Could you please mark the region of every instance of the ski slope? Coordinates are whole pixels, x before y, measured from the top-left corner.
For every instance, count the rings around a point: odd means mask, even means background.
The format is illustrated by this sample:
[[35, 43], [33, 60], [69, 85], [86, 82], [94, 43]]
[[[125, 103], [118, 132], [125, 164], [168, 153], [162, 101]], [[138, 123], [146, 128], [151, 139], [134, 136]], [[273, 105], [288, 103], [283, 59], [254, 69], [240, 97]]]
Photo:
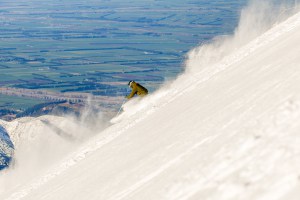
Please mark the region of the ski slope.
[[226, 56], [215, 64], [192, 73], [187, 73], [178, 78], [174, 83], [141, 100], [134, 100], [126, 104], [120, 122], [111, 126], [84, 144], [65, 159], [31, 182], [15, 187], [13, 191], [6, 192], [0, 196], [1, 200], [115, 200], [197, 200], [201, 199], [220, 200], [242, 199], [247, 200], [299, 200], [300, 194], [300, 66], [300, 14], [299, 12]]

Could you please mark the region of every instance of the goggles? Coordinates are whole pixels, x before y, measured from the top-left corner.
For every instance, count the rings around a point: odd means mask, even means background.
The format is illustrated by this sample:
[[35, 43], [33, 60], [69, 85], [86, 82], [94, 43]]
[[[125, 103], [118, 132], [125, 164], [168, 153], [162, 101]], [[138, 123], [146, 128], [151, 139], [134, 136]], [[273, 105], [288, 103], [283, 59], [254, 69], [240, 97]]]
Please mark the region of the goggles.
[[131, 87], [131, 86], [133, 82], [134, 81], [129, 81], [128, 86]]

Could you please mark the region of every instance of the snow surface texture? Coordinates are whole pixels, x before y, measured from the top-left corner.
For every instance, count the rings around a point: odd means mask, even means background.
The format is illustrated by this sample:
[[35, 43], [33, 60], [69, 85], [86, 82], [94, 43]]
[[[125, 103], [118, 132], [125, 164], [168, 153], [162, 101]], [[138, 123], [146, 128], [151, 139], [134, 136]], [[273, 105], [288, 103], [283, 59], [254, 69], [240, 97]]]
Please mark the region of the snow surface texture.
[[216, 59], [207, 55], [209, 66], [197, 65], [204, 52], [210, 55], [208, 48], [214, 48], [208, 45], [206, 49], [198, 49], [191, 51], [187, 65], [187, 72], [176, 81], [158, 92], [143, 99], [128, 103], [124, 105], [125, 112], [120, 122], [108, 128], [84, 144], [57, 165], [51, 167], [35, 179], [25, 184], [16, 186], [13, 190], [1, 192], [0, 199], [7, 200], [51, 200], [55, 199], [70, 200], [122, 200], [139, 200], [143, 199], [160, 200], [197, 200], [201, 199], [220, 200], [238, 199], [249, 200], [299, 200], [300, 194], [300, 119], [300, 12], [283, 22], [276, 25], [267, 31], [242, 42], [237, 42], [233, 49], [226, 53], [230, 39], [221, 45]]

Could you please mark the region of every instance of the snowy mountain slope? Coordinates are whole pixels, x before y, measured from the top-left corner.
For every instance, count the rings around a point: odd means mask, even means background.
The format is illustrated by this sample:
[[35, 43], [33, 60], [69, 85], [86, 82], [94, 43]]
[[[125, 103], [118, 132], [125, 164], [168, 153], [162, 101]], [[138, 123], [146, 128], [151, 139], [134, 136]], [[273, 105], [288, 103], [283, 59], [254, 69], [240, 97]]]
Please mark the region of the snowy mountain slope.
[[167, 90], [163, 90], [140, 101], [132, 102], [126, 105], [123, 121], [109, 128], [85, 144], [62, 162], [34, 181], [18, 187], [14, 191], [1, 194], [1, 199], [51, 200], [56, 199], [90, 200], [147, 199], [181, 199], [214, 199], [218, 200], [237, 199], [249, 200], [258, 199], [269, 200], [281, 199], [298, 200], [300, 195], [300, 122], [300, 56], [300, 12], [226, 57], [220, 62], [197, 73], [183, 75]]

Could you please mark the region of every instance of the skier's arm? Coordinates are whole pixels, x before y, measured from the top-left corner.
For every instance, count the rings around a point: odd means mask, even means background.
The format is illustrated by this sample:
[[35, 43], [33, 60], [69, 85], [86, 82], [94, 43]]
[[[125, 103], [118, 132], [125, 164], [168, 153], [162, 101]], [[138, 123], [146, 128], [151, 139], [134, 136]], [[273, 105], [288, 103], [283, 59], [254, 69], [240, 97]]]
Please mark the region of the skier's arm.
[[136, 94], [137, 90], [134, 86], [134, 88], [132, 88], [132, 90], [130, 94], [125, 98], [129, 99], [131, 98]]

